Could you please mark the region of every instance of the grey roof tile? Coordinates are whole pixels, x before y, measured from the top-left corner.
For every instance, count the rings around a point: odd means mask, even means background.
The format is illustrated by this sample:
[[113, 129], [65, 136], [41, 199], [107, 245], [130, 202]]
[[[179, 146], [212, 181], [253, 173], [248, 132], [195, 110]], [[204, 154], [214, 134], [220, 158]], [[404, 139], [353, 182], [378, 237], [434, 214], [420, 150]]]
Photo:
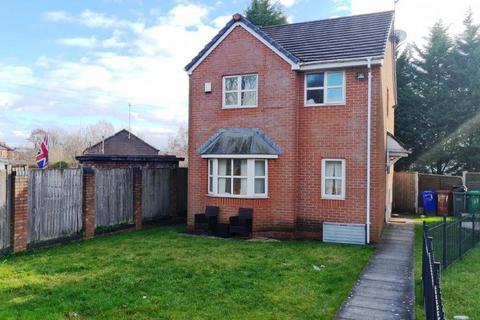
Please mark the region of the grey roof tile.
[[222, 155], [237, 154], [276, 155], [280, 155], [281, 151], [279, 146], [276, 144], [258, 128], [224, 128], [226, 129], [221, 129], [216, 133], [198, 149], [198, 153], [202, 155], [209, 154], [224, 154]]
[[[385, 52], [387, 42], [394, 15], [394, 11], [388, 11], [360, 15], [281, 25], [262, 27], [257, 27], [242, 16], [239, 21], [243, 23], [294, 63], [309, 62], [315, 62], [383, 56]], [[232, 18], [219, 32], [184, 69], [190, 70], [236, 21]]]

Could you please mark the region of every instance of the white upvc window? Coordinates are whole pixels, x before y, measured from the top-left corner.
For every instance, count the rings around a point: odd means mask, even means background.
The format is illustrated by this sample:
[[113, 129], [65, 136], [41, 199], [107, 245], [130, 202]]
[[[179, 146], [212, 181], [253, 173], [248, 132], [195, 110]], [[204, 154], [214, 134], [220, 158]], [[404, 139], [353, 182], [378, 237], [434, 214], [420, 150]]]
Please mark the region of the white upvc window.
[[247, 75], [223, 76], [223, 93], [222, 97], [223, 103], [223, 108], [252, 108], [257, 107], [258, 101], [258, 74], [251, 74]]
[[321, 194], [322, 198], [326, 199], [330, 199], [341, 200], [345, 199], [345, 160], [341, 159], [322, 159], [322, 167]]
[[324, 72], [313, 72], [305, 74], [305, 106], [317, 106], [345, 104], [345, 71], [326, 71]]
[[208, 159], [208, 194], [216, 196], [233, 197], [267, 197], [268, 191], [268, 162], [266, 159], [223, 158], [219, 159]]

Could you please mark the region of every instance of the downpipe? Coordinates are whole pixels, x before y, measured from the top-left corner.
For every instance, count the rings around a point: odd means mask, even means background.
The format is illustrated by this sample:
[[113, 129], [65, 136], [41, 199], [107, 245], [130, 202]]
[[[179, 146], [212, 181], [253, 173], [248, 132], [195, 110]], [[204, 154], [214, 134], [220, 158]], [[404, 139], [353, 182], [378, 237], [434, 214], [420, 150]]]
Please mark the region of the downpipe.
[[367, 173], [366, 182], [367, 185], [366, 190], [366, 243], [370, 245], [371, 221], [371, 124], [372, 120], [371, 118], [372, 108], [371, 97], [372, 87], [371, 57], [367, 58], [368, 78], [367, 104], [367, 168], [366, 175]]

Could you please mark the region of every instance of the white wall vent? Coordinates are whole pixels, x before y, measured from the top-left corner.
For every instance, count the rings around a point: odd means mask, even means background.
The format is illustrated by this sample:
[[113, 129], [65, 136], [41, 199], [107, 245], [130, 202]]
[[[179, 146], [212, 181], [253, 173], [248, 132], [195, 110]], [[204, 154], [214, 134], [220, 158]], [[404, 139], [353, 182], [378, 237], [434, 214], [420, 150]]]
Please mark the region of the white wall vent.
[[339, 223], [323, 222], [323, 241], [333, 243], [356, 244], [360, 244], [362, 245], [366, 244], [366, 228], [365, 224], [357, 224]]

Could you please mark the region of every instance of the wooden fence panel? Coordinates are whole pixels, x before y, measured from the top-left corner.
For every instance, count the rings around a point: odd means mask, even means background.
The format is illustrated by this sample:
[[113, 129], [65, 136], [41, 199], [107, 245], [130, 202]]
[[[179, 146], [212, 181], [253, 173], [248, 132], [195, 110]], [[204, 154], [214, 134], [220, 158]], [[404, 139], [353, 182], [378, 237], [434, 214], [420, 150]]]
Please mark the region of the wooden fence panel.
[[418, 191], [421, 192], [427, 190], [437, 191], [438, 190], [451, 190], [455, 186], [463, 184], [462, 177], [458, 176], [450, 176], [431, 174], [418, 174]]
[[468, 189], [469, 190], [480, 190], [480, 173], [478, 172], [464, 172], [464, 182]]
[[10, 222], [9, 197], [9, 184], [8, 173], [6, 170], [0, 169], [0, 253], [10, 247]]
[[118, 226], [128, 224], [133, 224], [133, 169], [97, 169], [95, 172], [96, 198], [96, 227], [107, 227]]
[[418, 195], [417, 186], [418, 177], [416, 172], [395, 172], [393, 180], [393, 204], [392, 204], [394, 212], [409, 213], [413, 213], [417, 212], [417, 199]]
[[166, 218], [171, 214], [170, 206], [171, 180], [174, 172], [170, 169], [142, 169], [142, 217], [143, 221], [151, 221]]
[[28, 243], [33, 243], [74, 236], [80, 234], [82, 230], [82, 210], [83, 178], [81, 169], [57, 169], [53, 170], [29, 170], [28, 201], [28, 221], [29, 225], [28, 238]]

